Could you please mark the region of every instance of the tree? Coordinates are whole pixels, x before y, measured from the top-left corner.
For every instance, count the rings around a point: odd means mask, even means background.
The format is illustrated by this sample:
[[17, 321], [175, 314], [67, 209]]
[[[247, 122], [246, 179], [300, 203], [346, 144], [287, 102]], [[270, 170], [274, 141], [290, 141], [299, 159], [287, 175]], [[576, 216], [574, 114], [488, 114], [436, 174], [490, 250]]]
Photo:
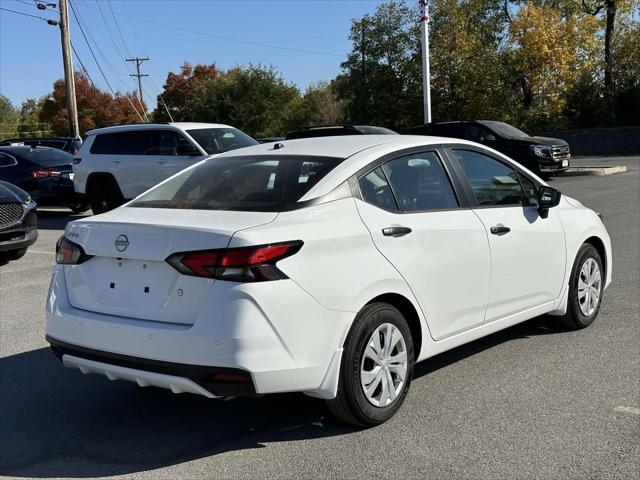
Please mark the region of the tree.
[[584, 12], [594, 16], [599, 16], [604, 12], [605, 21], [604, 40], [604, 80], [605, 92], [611, 92], [614, 83], [613, 76], [614, 65], [613, 64], [613, 44], [616, 25], [616, 18], [619, 13], [628, 13], [637, 7], [637, 0], [580, 0], [580, 4]]
[[341, 73], [335, 81], [335, 86], [339, 99], [345, 103], [345, 116], [347, 121], [353, 123], [367, 123], [386, 126], [393, 129], [405, 130], [420, 122], [421, 115], [420, 90], [420, 78], [416, 74], [419, 70], [419, 54], [418, 45], [419, 33], [416, 22], [417, 16], [416, 10], [407, 7], [404, 2], [393, 0], [379, 6], [374, 13], [352, 21], [349, 37], [353, 44], [352, 50], [341, 66]]
[[[197, 91], [201, 90], [203, 85], [211, 81], [215, 80], [220, 72], [215, 64], [206, 65], [200, 64], [193, 67], [189, 63], [185, 62], [180, 69], [179, 73], [170, 72], [164, 85], [163, 89], [162, 96], [158, 96], [158, 104], [153, 114], [153, 118], [158, 121], [168, 121], [172, 119], [175, 121], [183, 121], [192, 119], [191, 109], [197, 102], [195, 95]], [[171, 114], [171, 116], [166, 112], [165, 105]]]
[[334, 84], [323, 82], [319, 82], [309, 86], [306, 90], [303, 96], [291, 102], [288, 114], [287, 122], [288, 130], [296, 129], [303, 126], [318, 125], [330, 125], [339, 123], [342, 119], [343, 111], [343, 104], [337, 98]]
[[540, 6], [530, 3], [522, 6], [509, 26], [510, 61], [522, 98], [523, 104], [529, 114], [525, 121], [531, 129], [564, 127], [562, 114], [566, 101], [566, 95], [581, 76], [593, 70], [597, 64], [597, 58], [595, 53], [598, 24], [594, 18], [589, 16], [572, 16], [564, 18], [559, 10], [551, 7]]
[[0, 138], [7, 138], [15, 135], [19, 118], [19, 112], [8, 98], [0, 93]]
[[512, 82], [505, 68], [505, 56], [501, 49], [506, 25], [506, 19], [502, 2], [481, 0], [434, 0], [431, 8], [430, 41], [433, 119], [437, 121], [450, 120], [461, 120], [473, 118], [492, 118], [506, 120], [514, 116], [512, 109], [517, 102], [513, 98]]
[[[274, 68], [258, 65], [240, 66], [227, 71], [219, 70], [214, 64], [192, 66], [184, 63], [179, 74], [169, 73], [162, 95], [175, 121], [194, 121], [230, 124], [250, 134], [258, 137], [280, 135], [290, 129], [296, 120], [303, 122], [295, 108], [302, 108], [299, 90], [292, 84], [285, 82], [282, 77]], [[154, 119], [168, 119], [159, 98], [159, 104], [154, 112]]]
[[[75, 72], [75, 78], [79, 125], [81, 133], [96, 128], [112, 125], [141, 122], [140, 102], [135, 94], [122, 94], [118, 93], [114, 96], [91, 85], [87, 77], [81, 73]], [[64, 80], [60, 79], [53, 83], [53, 92], [43, 100], [41, 111], [39, 115], [40, 121], [50, 123], [53, 131], [56, 135], [68, 135], [66, 99]]]

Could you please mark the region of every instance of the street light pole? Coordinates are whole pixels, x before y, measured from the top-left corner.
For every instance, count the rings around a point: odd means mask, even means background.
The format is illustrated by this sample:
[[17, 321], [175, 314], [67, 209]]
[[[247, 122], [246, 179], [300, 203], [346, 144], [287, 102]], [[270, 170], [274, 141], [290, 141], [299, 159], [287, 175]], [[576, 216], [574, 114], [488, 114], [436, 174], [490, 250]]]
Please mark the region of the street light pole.
[[429, 20], [428, 11], [427, 0], [419, 0], [421, 12], [421, 38], [422, 60], [423, 93], [423, 107], [424, 123], [430, 123], [431, 119], [430, 79], [429, 52], [428, 25]]

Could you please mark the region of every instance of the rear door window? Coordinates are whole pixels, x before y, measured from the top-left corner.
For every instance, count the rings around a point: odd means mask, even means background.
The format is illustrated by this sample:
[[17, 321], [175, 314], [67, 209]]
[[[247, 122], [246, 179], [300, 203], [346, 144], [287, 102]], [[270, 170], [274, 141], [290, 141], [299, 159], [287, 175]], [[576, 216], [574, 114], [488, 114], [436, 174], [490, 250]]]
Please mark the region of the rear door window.
[[0, 153], [0, 167], [6, 167], [13, 166], [17, 164], [17, 160], [13, 157], [9, 155], [4, 153]]
[[91, 154], [122, 155], [177, 155], [178, 147], [188, 142], [183, 136], [173, 130], [163, 129], [156, 130], [148, 129], [140, 129], [138, 130], [98, 134], [93, 143], [90, 150]]
[[397, 200], [398, 206], [402, 211], [419, 211], [456, 208], [459, 206], [452, 186], [445, 170], [435, 152], [424, 152], [395, 159], [385, 163], [383, 167]]
[[303, 196], [343, 159], [328, 157], [281, 155], [283, 156], [268, 155], [266, 156], [239, 156], [231, 158], [219, 158], [206, 161], [186, 170], [141, 196], [129, 205], [133, 207], [156, 208], [219, 210], [254, 211], [278, 211], [295, 203]]
[[387, 179], [382, 167], [379, 167], [359, 178], [358, 183], [361, 194], [364, 201], [387, 211], [397, 211], [398, 207], [395, 200]]

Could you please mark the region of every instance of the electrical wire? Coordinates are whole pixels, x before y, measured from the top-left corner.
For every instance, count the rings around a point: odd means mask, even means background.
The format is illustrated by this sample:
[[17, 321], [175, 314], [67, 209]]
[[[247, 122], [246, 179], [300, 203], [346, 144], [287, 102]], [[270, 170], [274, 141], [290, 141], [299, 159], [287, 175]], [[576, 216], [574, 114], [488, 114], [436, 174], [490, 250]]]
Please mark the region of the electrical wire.
[[[134, 16], [118, 13], [118, 15], [149, 24], [197, 34], [209, 37], [232, 42], [268, 48], [293, 52], [326, 56], [343, 57], [343, 55], [334, 53], [309, 50], [288, 47], [272, 45], [254, 41], [240, 39], [212, 34], [211, 33], [194, 30], [174, 25], [157, 22]], [[89, 8], [101, 10], [99, 7], [86, 6]]]
[[72, 50], [81, 66], [85, 74], [89, 80], [93, 88], [96, 88], [95, 84], [83, 63], [72, 42], [71, 45]]
[[115, 16], [116, 15], [113, 8], [111, 1], [112, 0], [108, 0], [108, 4], [110, 8], [114, 22], [116, 26], [121, 40], [126, 52], [128, 57], [132, 56], [129, 49], [128, 48], [123, 36], [122, 32]]
[[[82, 35], [96, 64], [103, 78], [112, 94], [116, 97], [116, 93], [109, 82], [101, 66], [96, 57], [79, 20], [73, 3], [70, 0], [68, 3], [79, 27]], [[144, 124], [144, 120], [134, 105], [131, 101], [128, 95], [123, 95], [128, 101], [138, 117]]]
[[[125, 65], [128, 71], [130, 76], [134, 73], [129, 67], [124, 56], [118, 47], [118, 46], [112, 33], [103, 11], [99, 7], [98, 0], [95, 1], [97, 8], [100, 12], [101, 17], [110, 40], [114, 47], [117, 54]], [[146, 122], [148, 123], [148, 119], [147, 115], [146, 110], [142, 102], [142, 98], [139, 96], [137, 96], [138, 103]]]
[[[151, 75], [145, 78], [152, 86], [152, 88], [157, 94], [171, 122], [175, 122], [174, 121], [173, 117], [166, 103], [162, 94], [162, 89], [157, 86]], [[141, 39], [130, 18], [126, 14], [125, 16], [128, 21], [133, 33], [139, 49], [145, 54], [145, 57], [149, 57], [148, 52], [144, 47]], [[162, 75], [158, 69], [152, 61], [149, 61], [149, 63], [158, 76], [162, 78]], [[125, 8], [124, 4], [121, 4], [121, 8]]]
[[55, 20], [44, 17], [39, 16], [26, 13], [1, 7], [0, 6], [0, 10], [6, 11], [17, 14], [29, 17], [35, 18], [46, 21], [47, 22], [52, 21], [56, 22]]

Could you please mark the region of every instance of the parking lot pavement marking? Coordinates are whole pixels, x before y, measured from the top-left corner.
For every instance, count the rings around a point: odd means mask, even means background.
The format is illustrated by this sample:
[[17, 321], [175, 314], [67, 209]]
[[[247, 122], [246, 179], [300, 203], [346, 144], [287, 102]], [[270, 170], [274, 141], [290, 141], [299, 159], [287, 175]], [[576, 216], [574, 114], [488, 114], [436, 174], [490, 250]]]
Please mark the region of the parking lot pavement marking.
[[629, 413], [635, 415], [640, 415], [640, 408], [627, 406], [618, 406], [614, 408], [614, 411], [619, 412], [625, 413]]
[[44, 254], [51, 255], [55, 255], [55, 252], [43, 251], [34, 250], [30, 250], [27, 252], [32, 253]]

